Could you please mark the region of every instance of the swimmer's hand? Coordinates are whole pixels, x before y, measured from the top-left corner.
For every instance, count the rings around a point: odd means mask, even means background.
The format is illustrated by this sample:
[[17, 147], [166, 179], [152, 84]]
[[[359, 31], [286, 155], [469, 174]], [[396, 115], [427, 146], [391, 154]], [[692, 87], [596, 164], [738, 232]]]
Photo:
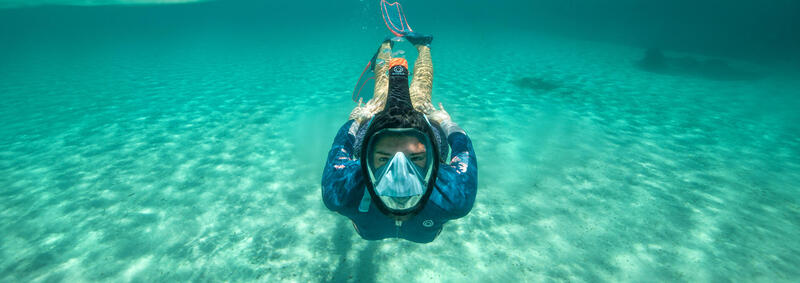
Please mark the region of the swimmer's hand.
[[451, 117], [443, 107], [442, 103], [439, 103], [439, 110], [434, 109], [427, 115], [430, 120], [439, 124], [441, 128], [445, 131], [446, 136], [456, 132], [465, 133], [457, 124], [453, 122]]
[[369, 107], [367, 106], [362, 106], [363, 102], [363, 98], [359, 98], [359, 103], [351, 112], [350, 117], [349, 115], [349, 120], [355, 120], [357, 124], [361, 124], [365, 121], [369, 120], [372, 116], [372, 112], [374, 112], [367, 108]]
[[432, 111], [430, 111], [428, 115], [427, 115], [430, 120], [435, 122], [439, 124], [441, 124], [446, 121], [452, 121], [451, 117], [448, 112], [444, 109], [442, 104], [440, 102], [439, 105], [440, 110], [436, 110], [434, 106]]

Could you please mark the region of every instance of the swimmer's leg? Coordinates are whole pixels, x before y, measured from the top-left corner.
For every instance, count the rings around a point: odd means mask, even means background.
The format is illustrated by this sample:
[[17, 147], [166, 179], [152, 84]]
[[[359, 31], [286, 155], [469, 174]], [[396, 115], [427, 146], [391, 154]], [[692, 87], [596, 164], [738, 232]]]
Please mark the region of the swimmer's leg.
[[391, 59], [392, 48], [391, 43], [388, 39], [382, 43], [378, 52], [378, 55], [376, 59], [374, 68], [375, 80], [375, 86], [373, 98], [368, 101], [366, 106], [368, 111], [373, 115], [383, 110], [387, 98], [389, 81], [388, 73], [389, 63]]
[[391, 59], [391, 49], [392, 45], [390, 40], [386, 40], [381, 45], [372, 66], [375, 77], [375, 86], [373, 96], [362, 108], [362, 101], [360, 98], [358, 106], [353, 109], [349, 116], [349, 120], [357, 120], [353, 125], [362, 124], [384, 108], [388, 90], [388, 74], [389, 62]]
[[427, 114], [434, 109], [431, 101], [432, 89], [433, 69], [430, 50], [430, 47], [426, 45], [417, 45], [418, 55], [413, 67], [413, 71], [414, 73], [410, 87], [410, 93], [413, 106], [418, 111]]

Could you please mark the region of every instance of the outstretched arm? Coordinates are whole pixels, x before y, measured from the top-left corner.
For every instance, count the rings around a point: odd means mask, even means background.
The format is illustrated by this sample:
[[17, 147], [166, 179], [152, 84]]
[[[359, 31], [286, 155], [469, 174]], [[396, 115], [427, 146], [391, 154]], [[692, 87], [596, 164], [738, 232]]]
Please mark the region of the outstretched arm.
[[322, 179], [322, 190], [323, 200], [326, 206], [331, 210], [342, 213], [346, 209], [355, 209], [364, 192], [363, 176], [361, 172], [360, 162], [352, 159], [352, 153], [355, 136], [349, 132], [354, 121], [350, 120], [341, 127], [336, 136], [329, 152]]
[[450, 218], [454, 219], [462, 217], [469, 213], [474, 203], [477, 190], [477, 159], [474, 152], [471, 141], [463, 132], [456, 132], [449, 135], [448, 141], [452, 150], [452, 156], [449, 165], [440, 165], [439, 176], [437, 179], [436, 187], [442, 199], [436, 200], [440, 206], [450, 214]]
[[477, 190], [477, 161], [471, 141], [463, 130], [456, 124], [452, 120], [448, 114], [440, 103], [440, 110], [435, 110], [429, 115], [430, 119], [438, 123], [445, 132], [447, 139], [452, 151], [452, 157], [449, 164], [440, 166], [439, 175], [437, 179], [436, 188], [439, 193], [439, 197], [433, 199], [441, 207], [445, 210], [450, 213], [451, 219], [459, 218], [465, 216], [471, 209], [474, 203]]

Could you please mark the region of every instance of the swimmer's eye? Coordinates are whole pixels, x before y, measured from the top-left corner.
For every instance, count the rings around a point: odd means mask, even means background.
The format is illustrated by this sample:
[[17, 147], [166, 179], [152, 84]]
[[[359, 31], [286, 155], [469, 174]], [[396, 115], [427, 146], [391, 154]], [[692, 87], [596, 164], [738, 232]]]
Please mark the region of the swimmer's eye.
[[424, 159], [424, 157], [420, 156], [416, 156], [418, 157], [412, 157], [412, 159], [410, 160], [415, 161], [423, 161]]
[[389, 158], [387, 157], [381, 157], [377, 160], [380, 162], [388, 162], [389, 160]]

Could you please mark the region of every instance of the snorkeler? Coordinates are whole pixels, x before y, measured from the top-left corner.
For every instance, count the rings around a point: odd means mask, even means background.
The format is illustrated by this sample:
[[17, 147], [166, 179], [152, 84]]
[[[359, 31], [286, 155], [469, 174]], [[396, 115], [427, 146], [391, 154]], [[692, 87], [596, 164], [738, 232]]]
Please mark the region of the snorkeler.
[[[322, 179], [322, 192], [324, 203], [330, 210], [338, 212], [351, 220], [357, 233], [363, 238], [369, 240], [400, 238], [420, 243], [432, 242], [439, 234], [445, 222], [465, 216], [472, 208], [477, 190], [477, 161], [471, 142], [464, 131], [451, 118], [440, 103], [438, 111], [431, 103], [433, 71], [430, 52], [432, 37], [406, 32], [403, 37], [415, 46], [419, 54], [414, 66], [414, 74], [409, 88], [408, 64], [404, 58], [391, 58], [392, 40], [387, 40], [382, 43], [372, 66], [375, 76], [374, 96], [363, 106], [361, 101], [350, 114], [349, 119], [340, 129], [329, 152]], [[448, 151], [453, 154], [447, 163]]]

